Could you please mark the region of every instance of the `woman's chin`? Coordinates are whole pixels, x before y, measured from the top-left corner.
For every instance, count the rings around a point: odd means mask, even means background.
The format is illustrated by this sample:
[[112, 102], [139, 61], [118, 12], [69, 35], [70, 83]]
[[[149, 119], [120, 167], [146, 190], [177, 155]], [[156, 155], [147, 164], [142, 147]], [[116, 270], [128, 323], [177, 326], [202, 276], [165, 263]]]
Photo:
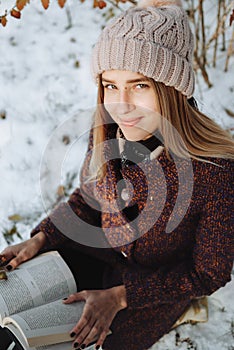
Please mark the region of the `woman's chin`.
[[121, 128], [121, 129], [123, 133], [125, 138], [129, 141], [140, 141], [145, 139], [152, 135], [143, 130], [138, 128]]

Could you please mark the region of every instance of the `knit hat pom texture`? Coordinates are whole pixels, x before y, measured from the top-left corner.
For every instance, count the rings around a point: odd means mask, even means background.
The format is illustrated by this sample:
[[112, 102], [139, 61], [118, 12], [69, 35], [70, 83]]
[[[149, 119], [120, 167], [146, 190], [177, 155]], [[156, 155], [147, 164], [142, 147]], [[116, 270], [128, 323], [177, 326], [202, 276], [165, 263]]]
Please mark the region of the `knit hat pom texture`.
[[181, 0], [141, 0], [137, 2], [137, 7], [141, 8], [154, 7], [158, 7], [169, 6], [174, 5], [182, 7], [182, 3]]

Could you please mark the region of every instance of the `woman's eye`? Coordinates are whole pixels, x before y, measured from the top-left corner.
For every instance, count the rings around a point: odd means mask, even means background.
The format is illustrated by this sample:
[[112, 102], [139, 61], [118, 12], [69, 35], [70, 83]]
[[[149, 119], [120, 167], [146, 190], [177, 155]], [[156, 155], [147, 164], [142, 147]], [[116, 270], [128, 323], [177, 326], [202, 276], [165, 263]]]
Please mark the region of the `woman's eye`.
[[146, 84], [142, 83], [138, 84], [137, 84], [136, 88], [139, 89], [144, 89], [150, 87]]
[[104, 89], [112, 90], [117, 88], [116, 87], [116, 86], [112, 84], [106, 84], [108, 85], [104, 85]]

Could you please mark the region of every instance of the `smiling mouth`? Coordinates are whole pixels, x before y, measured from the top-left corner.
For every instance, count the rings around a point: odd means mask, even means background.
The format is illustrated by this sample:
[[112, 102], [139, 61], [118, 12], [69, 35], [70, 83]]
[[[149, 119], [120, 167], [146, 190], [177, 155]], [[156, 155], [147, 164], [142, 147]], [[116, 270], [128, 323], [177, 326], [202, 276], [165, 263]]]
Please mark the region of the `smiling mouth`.
[[143, 117], [137, 117], [139, 118], [135, 118], [130, 120], [125, 120], [119, 119], [119, 124], [123, 126], [130, 127], [132, 127], [139, 123], [140, 121]]

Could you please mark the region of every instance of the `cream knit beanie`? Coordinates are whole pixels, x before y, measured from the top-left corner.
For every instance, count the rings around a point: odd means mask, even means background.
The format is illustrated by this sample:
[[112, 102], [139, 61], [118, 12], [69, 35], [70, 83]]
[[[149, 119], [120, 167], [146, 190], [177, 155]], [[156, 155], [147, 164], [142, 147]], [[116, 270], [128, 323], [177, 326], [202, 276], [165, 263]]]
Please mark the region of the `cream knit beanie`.
[[92, 60], [92, 70], [95, 78], [104, 71], [116, 69], [119, 70], [127, 70], [140, 73], [147, 77], [152, 78], [158, 82], [162, 82], [166, 85], [173, 87], [189, 98], [193, 95], [194, 87], [193, 56], [194, 40], [189, 24], [187, 14], [183, 9], [180, 0], [144, 0], [136, 6], [130, 8], [109, 23], [103, 30], [93, 51]]

